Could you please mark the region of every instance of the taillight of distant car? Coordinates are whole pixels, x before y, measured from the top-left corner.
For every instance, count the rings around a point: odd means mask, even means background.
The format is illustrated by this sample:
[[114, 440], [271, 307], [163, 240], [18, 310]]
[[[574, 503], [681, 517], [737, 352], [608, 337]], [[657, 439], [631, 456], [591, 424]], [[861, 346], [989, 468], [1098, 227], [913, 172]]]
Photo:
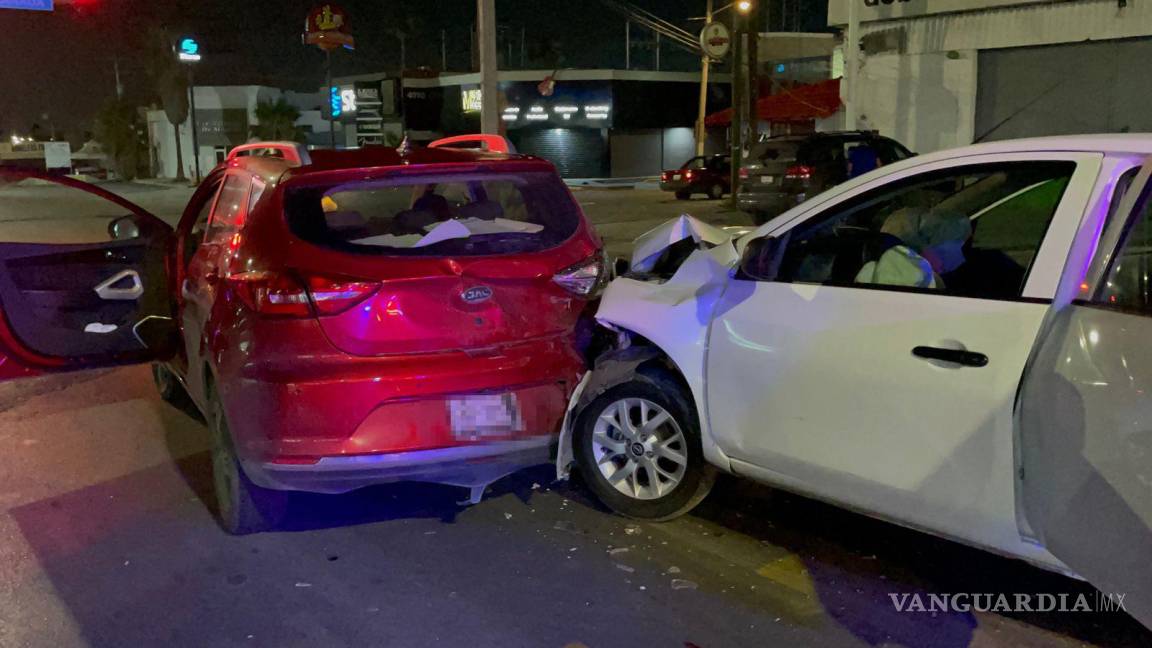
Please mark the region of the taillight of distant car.
[[661, 173], [661, 181], [666, 182], [668, 181], [670, 177], [670, 173], [667, 171], [665, 171]]
[[686, 180], [690, 180], [692, 179], [694, 174], [693, 170], [687, 170], [684, 175], [684, 176]]
[[229, 279], [230, 283], [249, 308], [263, 316], [294, 318], [311, 317], [313, 306], [317, 315], [334, 315], [345, 311], [369, 297], [379, 288], [379, 283], [371, 281], [340, 276], [311, 274], [298, 277], [287, 273], [275, 272], [248, 272], [232, 275]]
[[795, 165], [788, 168], [785, 173], [785, 178], [793, 180], [807, 180], [811, 178], [814, 172], [814, 168], [806, 165]]
[[749, 170], [745, 167], [741, 167], [739, 170], [739, 177], [742, 179], [747, 179], [749, 176]]
[[554, 282], [570, 292], [580, 296], [593, 296], [604, 286], [607, 277], [605, 261], [602, 252], [597, 252], [596, 254], [555, 274], [553, 278]]

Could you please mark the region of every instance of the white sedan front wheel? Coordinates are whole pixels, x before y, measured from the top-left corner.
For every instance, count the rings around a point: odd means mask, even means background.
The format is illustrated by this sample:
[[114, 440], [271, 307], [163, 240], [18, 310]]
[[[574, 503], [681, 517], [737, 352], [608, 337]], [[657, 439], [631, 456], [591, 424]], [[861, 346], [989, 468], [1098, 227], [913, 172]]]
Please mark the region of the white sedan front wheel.
[[642, 519], [665, 520], [684, 514], [698, 504], [710, 490], [715, 480], [715, 470], [704, 461], [696, 417], [687, 400], [690, 396], [673, 380], [638, 375], [634, 380], [610, 388], [583, 409], [577, 419], [574, 442], [574, 453], [578, 467], [589, 487], [608, 507], [623, 515]]
[[644, 398], [622, 398], [610, 404], [595, 421], [592, 436], [592, 452], [601, 475], [620, 492], [627, 496], [642, 500], [654, 500], [674, 490], [684, 478], [687, 468], [687, 458], [685, 437], [674, 417], [660, 405]]

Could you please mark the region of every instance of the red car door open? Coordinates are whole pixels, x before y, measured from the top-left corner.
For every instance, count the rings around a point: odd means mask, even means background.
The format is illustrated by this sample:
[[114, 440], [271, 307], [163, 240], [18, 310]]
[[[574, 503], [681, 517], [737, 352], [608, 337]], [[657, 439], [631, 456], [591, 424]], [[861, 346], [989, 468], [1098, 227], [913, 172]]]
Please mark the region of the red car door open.
[[126, 364], [161, 358], [171, 353], [176, 339], [167, 269], [171, 227], [129, 201], [94, 185], [32, 171], [0, 168], [0, 381], [50, 372]]

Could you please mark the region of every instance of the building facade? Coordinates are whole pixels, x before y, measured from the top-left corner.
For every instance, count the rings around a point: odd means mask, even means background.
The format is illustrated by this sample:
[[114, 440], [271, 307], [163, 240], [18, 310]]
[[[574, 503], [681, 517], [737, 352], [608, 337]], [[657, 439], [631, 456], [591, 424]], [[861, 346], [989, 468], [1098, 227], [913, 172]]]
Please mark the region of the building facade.
[[[1152, 79], [1139, 63], [1152, 53], [1152, 3], [1127, 0], [829, 0], [829, 22], [833, 27], [846, 28], [850, 2], [859, 3], [862, 51], [856, 90], [858, 127], [876, 129], [899, 140], [915, 151], [926, 152], [982, 141], [1032, 136], [1080, 133], [1152, 131], [1152, 114], [1146, 107], [1152, 97]], [[843, 122], [841, 114], [820, 125], [823, 130], [833, 129]]]
[[[296, 122], [305, 133], [310, 144], [327, 145], [329, 128], [319, 107], [323, 98], [317, 93], [301, 93], [254, 85], [250, 86], [195, 86], [196, 122], [198, 136], [200, 175], [205, 175], [225, 158], [229, 148], [248, 142], [251, 138], [251, 129], [257, 123], [256, 108], [262, 102], [273, 102], [282, 97], [299, 110], [302, 117]], [[176, 129], [168, 120], [164, 110], [151, 110], [146, 113], [151, 165], [155, 177], [172, 178], [177, 176]], [[185, 177], [195, 178], [195, 159], [192, 132], [192, 120], [190, 116], [178, 129]]]
[[[545, 70], [499, 72], [501, 130], [520, 151], [551, 160], [565, 178], [639, 177], [656, 175], [664, 168], [677, 167], [695, 154], [693, 127], [697, 117], [700, 77], [697, 73], [612, 70], [560, 70], [553, 76]], [[479, 73], [422, 78], [405, 78], [403, 93], [397, 93], [395, 79], [370, 75], [336, 79], [329, 92], [334, 107], [338, 104], [346, 145], [393, 143], [403, 130], [416, 143], [443, 136], [479, 132], [481, 96]], [[727, 75], [716, 75], [708, 94], [710, 111], [727, 107], [729, 94]], [[723, 150], [723, 139], [709, 144], [711, 153]]]

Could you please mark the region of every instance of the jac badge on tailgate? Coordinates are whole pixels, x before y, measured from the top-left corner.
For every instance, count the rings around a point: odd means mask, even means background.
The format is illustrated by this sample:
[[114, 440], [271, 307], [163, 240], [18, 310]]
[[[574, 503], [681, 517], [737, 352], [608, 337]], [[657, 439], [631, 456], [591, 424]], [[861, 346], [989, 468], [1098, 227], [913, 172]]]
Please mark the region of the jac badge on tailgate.
[[492, 297], [493, 292], [491, 288], [486, 286], [475, 286], [465, 290], [461, 295], [463, 301], [469, 304], [477, 304], [482, 303], [488, 300]]

